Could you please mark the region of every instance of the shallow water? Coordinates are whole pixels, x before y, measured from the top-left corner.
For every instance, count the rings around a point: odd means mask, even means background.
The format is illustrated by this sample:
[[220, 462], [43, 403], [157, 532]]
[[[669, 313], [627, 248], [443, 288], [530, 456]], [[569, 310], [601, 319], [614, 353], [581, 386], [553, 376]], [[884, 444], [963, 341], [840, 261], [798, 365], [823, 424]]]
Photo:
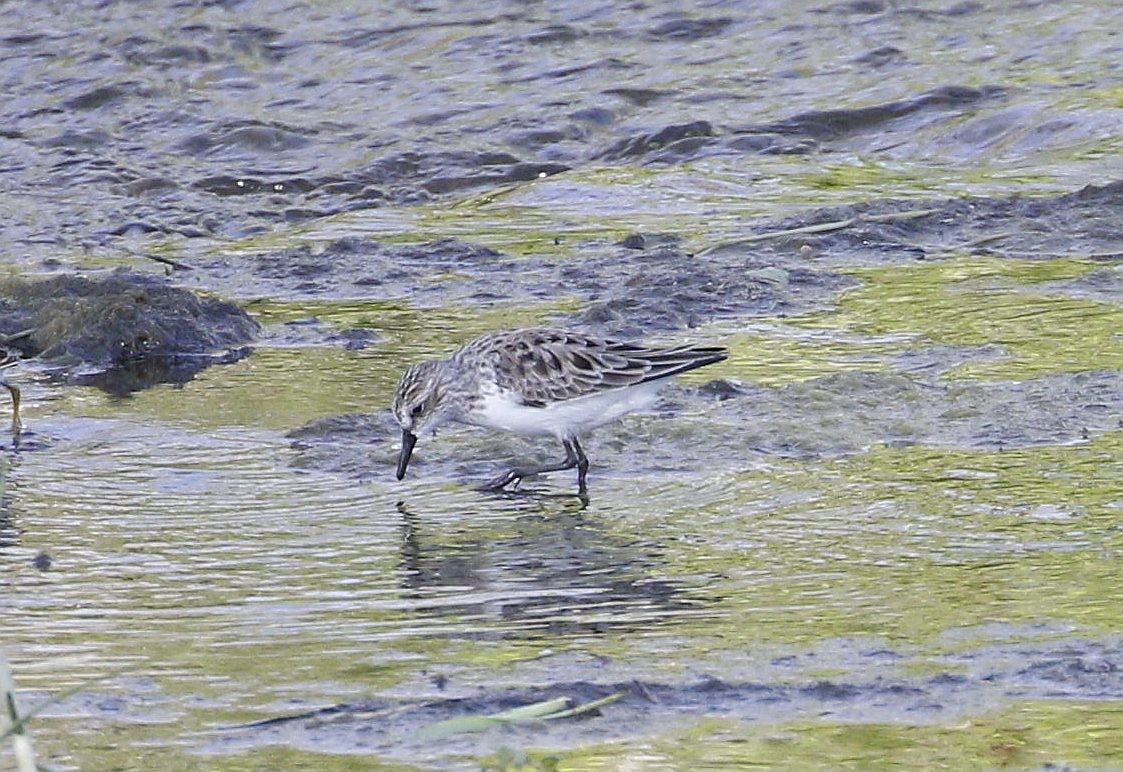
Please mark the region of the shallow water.
[[[1118, 656], [1119, 458], [1120, 381], [1085, 381], [1072, 405], [1037, 375], [1085, 368], [1038, 350], [1025, 371], [1038, 394], [1026, 405], [1015, 381], [983, 381], [963, 367], [973, 349], [956, 349], [956, 370], [899, 376], [898, 353], [973, 342], [969, 315], [962, 330], [924, 327], [912, 311], [857, 332], [845, 320], [868, 319], [866, 294], [918, 304], [942, 301], [913, 282], [881, 284], [864, 268], [868, 288], [848, 294], [838, 311], [779, 322], [759, 331], [711, 374], [767, 384], [722, 400], [688, 387], [708, 380], [700, 372], [670, 394], [659, 416], [633, 416], [587, 443], [595, 464], [589, 505], [566, 494], [572, 483], [563, 473], [528, 487], [542, 493], [498, 498], [467, 487], [527, 443], [462, 430], [425, 442], [405, 484], [391, 480], [391, 436], [326, 445], [341, 467], [325, 473], [279, 432], [295, 424], [387, 402], [404, 338], [393, 315], [370, 351], [266, 346], [244, 361], [208, 370], [182, 387], [160, 386], [122, 401], [79, 386], [28, 411], [41, 450], [15, 455], [8, 475], [5, 616], [20, 643], [13, 658], [29, 703], [95, 674], [108, 676], [49, 710], [36, 735], [57, 762], [189, 765], [194, 753], [220, 754], [224, 765], [328, 763], [331, 753], [369, 753], [399, 761], [486, 756], [498, 747], [558, 749], [577, 766], [614, 766], [637, 754], [656, 766], [759, 758], [761, 742], [780, 745], [773, 756], [834, 765], [851, 751], [872, 764], [892, 747], [927, 748], [953, 765], [1000, 763], [1000, 751], [948, 739], [950, 725], [969, 736], [1017, 726], [1016, 763], [1099, 758], [1074, 737], [1075, 722], [1118, 729], [1118, 683], [1087, 684], [1075, 673], [1035, 682], [1025, 669], [1055, 661], [1085, 663], [1105, 645], [1104, 668]], [[248, 721], [379, 696], [406, 704], [476, 695], [485, 714], [492, 691], [550, 685], [580, 699], [579, 682], [636, 682], [675, 690], [639, 716], [626, 712], [609, 728], [560, 727], [426, 745], [407, 740], [427, 719], [407, 717], [363, 733], [363, 718], [318, 729], [215, 731]], [[776, 356], [764, 378], [752, 353], [762, 340], [789, 341], [803, 329], [802, 356]], [[1065, 690], [1087, 703], [1080, 714], [1026, 720]], [[1063, 336], [1069, 309], [1048, 304], [1037, 311]], [[698, 678], [715, 678], [742, 690], [707, 698]], [[959, 264], [961, 283], [987, 272], [988, 264], [967, 260]], [[858, 741], [851, 722], [880, 728], [881, 740]], [[948, 286], [949, 262], [926, 270], [934, 286]], [[825, 682], [847, 693], [776, 692]], [[881, 342], [855, 350], [852, 335], [871, 332]], [[54, 559], [46, 573], [31, 566], [39, 549]], [[857, 376], [839, 346], [864, 359]], [[1027, 309], [1044, 299], [1020, 287]], [[1006, 294], [979, 298], [1004, 309]]]
[[[537, 764], [582, 769], [797, 765], [804, 767], [1123, 765], [1123, 661], [1119, 563], [1123, 547], [1123, 377], [1118, 202], [1044, 197], [1121, 177], [1114, 3], [902, 8], [876, 3], [718, 4], [686, 17], [656, 4], [624, 14], [613, 6], [479, 7], [478, 14], [329, 5], [152, 9], [162, 31], [139, 37], [123, 6], [83, 4], [61, 22], [43, 5], [4, 6], [25, 32], [5, 39], [9, 166], [0, 177], [13, 213], [4, 256], [25, 269], [140, 263], [124, 249], [171, 254], [197, 267], [179, 282], [244, 301], [266, 329], [251, 357], [123, 398], [25, 373], [25, 449], [6, 456], [0, 542], [3, 653], [12, 661], [24, 706], [78, 686], [31, 724], [44, 760], [65, 768], [264, 768]], [[544, 321], [729, 344], [731, 359], [685, 377], [650, 414], [632, 416], [589, 439], [591, 498], [578, 500], [567, 472], [529, 482], [518, 496], [481, 495], [471, 488], [514, 459], [557, 452], [550, 445], [459, 429], [422, 442], [404, 483], [392, 480], [396, 436], [385, 408], [404, 363], [444, 353], [483, 331]], [[625, 692], [599, 716], [420, 741], [415, 733], [435, 722], [565, 695], [582, 702]], [[905, 222], [748, 243], [756, 233], [844, 219], [867, 200], [897, 212], [964, 195], [984, 202]], [[487, 154], [502, 150], [524, 163], [572, 166], [529, 183]], [[642, 138], [699, 119], [713, 128], [658, 145]], [[964, 103], [936, 103], [921, 96], [948, 85], [981, 89]], [[894, 104], [895, 117], [815, 112]], [[644, 251], [615, 244], [637, 230], [648, 237]], [[1042, 194], [1039, 210], [1007, 195]], [[356, 327], [377, 333], [350, 349]], [[21, 188], [51, 204], [32, 208]]]

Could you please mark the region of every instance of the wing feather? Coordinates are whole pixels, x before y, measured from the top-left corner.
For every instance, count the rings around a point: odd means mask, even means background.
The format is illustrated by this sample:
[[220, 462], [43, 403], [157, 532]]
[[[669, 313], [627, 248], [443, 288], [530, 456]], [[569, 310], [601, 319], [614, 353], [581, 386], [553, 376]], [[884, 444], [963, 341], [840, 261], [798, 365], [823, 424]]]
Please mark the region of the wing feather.
[[518, 394], [526, 405], [539, 406], [666, 378], [725, 359], [728, 354], [725, 348], [683, 345], [661, 348], [603, 339], [579, 333], [544, 328], [495, 333], [484, 336], [467, 345], [459, 355], [484, 358], [493, 369], [496, 382], [501, 389]]

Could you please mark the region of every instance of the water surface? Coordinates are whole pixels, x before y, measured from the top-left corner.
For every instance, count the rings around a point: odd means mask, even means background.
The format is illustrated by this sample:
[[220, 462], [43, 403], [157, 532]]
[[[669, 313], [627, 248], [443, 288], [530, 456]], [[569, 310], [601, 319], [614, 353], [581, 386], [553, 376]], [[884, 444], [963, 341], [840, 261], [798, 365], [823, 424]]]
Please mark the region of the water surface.
[[[197, 267], [177, 281], [243, 301], [266, 327], [251, 357], [123, 398], [25, 373], [27, 439], [7, 460], [0, 535], [4, 645], [26, 704], [81, 686], [31, 724], [38, 752], [60, 768], [263, 768], [536, 764], [585, 769], [795, 765], [807, 767], [1123, 765], [1119, 565], [1123, 544], [1123, 387], [1117, 205], [1106, 195], [1071, 218], [1062, 194], [1120, 178], [1117, 10], [1111, 2], [905, 8], [877, 3], [718, 3], [685, 15], [659, 3], [625, 12], [611, 5], [446, 7], [152, 6], [143, 36], [125, 6], [80, 4], [61, 19], [48, 3], [5, 5], [6, 116], [5, 258], [23, 272], [148, 263], [136, 253], [171, 254]], [[651, 413], [633, 416], [590, 437], [590, 500], [582, 502], [565, 472], [529, 484], [525, 496], [480, 495], [471, 487], [516, 458], [557, 452], [547, 444], [459, 429], [424, 442], [405, 482], [392, 479], [395, 435], [385, 408], [405, 363], [445, 353], [485, 330], [545, 322], [597, 324], [587, 310], [616, 299], [645, 338], [725, 342], [731, 359], [684, 378]], [[492, 712], [560, 694], [584, 700], [634, 688], [595, 717], [418, 742], [414, 733], [441, 717]], [[961, 195], [997, 204], [942, 222], [747, 243], [745, 236], [853, 215], [822, 206], [925, 207]], [[357, 327], [378, 336], [356, 351], [330, 336]], [[342, 705], [342, 711], [256, 727], [245, 724]], [[949, 85], [976, 90], [959, 102], [926, 97]], [[658, 143], [659, 131], [697, 121], [710, 124]], [[644, 251], [615, 243], [636, 231], [648, 236]], [[643, 286], [643, 277], [676, 279], [678, 289]]]

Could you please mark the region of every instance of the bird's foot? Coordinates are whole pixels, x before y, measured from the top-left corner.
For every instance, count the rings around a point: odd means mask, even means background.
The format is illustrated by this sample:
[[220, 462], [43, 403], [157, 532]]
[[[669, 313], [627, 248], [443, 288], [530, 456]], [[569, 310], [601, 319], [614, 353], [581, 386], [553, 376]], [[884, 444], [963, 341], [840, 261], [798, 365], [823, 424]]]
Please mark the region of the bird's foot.
[[518, 485], [526, 475], [523, 471], [518, 469], [511, 469], [478, 487], [477, 490], [484, 492], [494, 492], [506, 489], [508, 485], [514, 484], [514, 489], [517, 489]]

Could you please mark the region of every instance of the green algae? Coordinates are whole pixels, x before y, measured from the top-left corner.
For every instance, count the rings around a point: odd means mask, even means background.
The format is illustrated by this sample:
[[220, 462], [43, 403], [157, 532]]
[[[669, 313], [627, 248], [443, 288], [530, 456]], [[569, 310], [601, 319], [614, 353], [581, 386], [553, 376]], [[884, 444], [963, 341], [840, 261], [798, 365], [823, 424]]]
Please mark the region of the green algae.
[[793, 759], [801, 759], [801, 768], [813, 769], [988, 768], [1027, 768], [1050, 764], [1068, 764], [1083, 768], [1113, 768], [1123, 761], [1123, 710], [1113, 703], [1065, 702], [1020, 702], [994, 715], [966, 718], [959, 725], [943, 726], [814, 722], [767, 727], [737, 728], [734, 723], [704, 722], [676, 741], [653, 744], [652, 750], [675, 764], [745, 768], [778, 768]]
[[[365, 235], [390, 244], [407, 244], [457, 238], [514, 255], [570, 255], [572, 242], [618, 241], [645, 223], [667, 227], [664, 215], [621, 225], [621, 214], [631, 206], [629, 197], [621, 195], [618, 185], [627, 185], [651, 189], [658, 172], [628, 167], [602, 167], [589, 170], [582, 170], [466, 196], [458, 200], [417, 205], [406, 209], [372, 209], [337, 215], [311, 225], [295, 226], [280, 233], [252, 237], [239, 242], [238, 250], [253, 252], [290, 247], [295, 243], [328, 241], [339, 236]], [[603, 206], [590, 208], [590, 201], [603, 201]], [[682, 216], [684, 227], [689, 218]], [[672, 194], [663, 196], [670, 202]]]
[[725, 718], [698, 718], [649, 740], [594, 744], [571, 750], [536, 751], [531, 741], [513, 750], [506, 748], [482, 760], [485, 769], [556, 770], [563, 772], [588, 772], [629, 768], [660, 769], [777, 769], [838, 770], [1039, 768], [1049, 765], [1082, 769], [1115, 769], [1123, 760], [1123, 711], [1114, 703], [1021, 701], [995, 714], [967, 718], [951, 726], [877, 723], [832, 723], [829, 719], [805, 722], [744, 724]]
[[862, 158], [848, 164], [824, 164], [815, 171], [795, 175], [793, 182], [804, 185], [811, 190], [845, 191], [852, 200], [855, 193], [864, 189], [874, 192], [880, 197], [890, 190], [907, 190], [915, 192], [938, 189], [938, 181], [921, 169], [877, 161], [871, 158]]
[[[516, 255], [547, 255], [570, 256], [572, 243], [616, 242], [636, 231], [660, 232], [689, 230], [701, 201], [684, 207], [683, 198], [673, 184], [676, 172], [628, 166], [624, 167], [594, 167], [470, 197], [450, 206], [446, 204], [419, 207], [417, 228], [411, 234], [403, 234], [409, 241], [417, 240], [416, 234], [431, 232], [442, 237], [454, 236]], [[646, 204], [655, 212], [643, 212], [641, 204]]]
[[[723, 614], [684, 620], [682, 632], [699, 655], [727, 640], [805, 644], [831, 637], [874, 634], [936, 653], [956, 649], [939, 638], [945, 630], [1000, 620], [1013, 624], [1056, 620], [1095, 634], [1112, 632], [1119, 625], [1115, 597], [1123, 533], [1117, 526], [1123, 434], [1115, 432], [1078, 446], [1040, 446], [999, 452], [927, 448], [875, 448], [859, 456], [823, 461], [773, 461], [766, 470], [745, 475], [713, 503], [697, 495], [658, 515], [659, 523], [676, 531], [707, 535], [696, 543], [678, 548], [667, 556], [667, 571], [682, 576], [711, 576], [701, 598], [726, 597], [738, 611], [725, 625]], [[788, 504], [767, 505], [771, 491], [802, 490], [809, 494]], [[750, 604], [733, 601], [750, 591]]]
[[[723, 339], [730, 350], [729, 360], [696, 376], [692, 382], [728, 375], [759, 385], [773, 387], [839, 372], [855, 371], [874, 372], [887, 370], [889, 366], [887, 359], [902, 349], [902, 342], [883, 338], [875, 341], [865, 337], [850, 338], [831, 334], [817, 336], [804, 334], [798, 328], [778, 326], [765, 332], [750, 334], [733, 333]], [[691, 379], [683, 378], [683, 383], [691, 383]]]
[[[373, 772], [416, 772], [421, 768], [418, 764], [380, 759], [369, 754], [358, 757], [353, 753], [330, 754], [284, 746], [269, 746], [230, 755], [221, 755], [221, 769], [231, 772], [259, 772], [263, 770], [315, 770], [319, 772], [354, 772], [359, 768]], [[166, 769], [166, 766], [157, 762], [154, 766]], [[208, 759], [195, 760], [196, 765]], [[187, 770], [198, 766], [185, 766]]]
[[852, 271], [864, 284], [844, 295], [837, 311], [791, 319], [790, 323], [798, 327], [839, 331], [854, 336], [912, 335], [911, 347], [946, 344], [1000, 346], [1007, 355], [997, 362], [964, 362], [947, 375], [954, 378], [1023, 380], [1058, 372], [1123, 368], [1123, 349], [1115, 338], [1123, 327], [1123, 309], [1117, 305], [1064, 296], [1055, 290], [1039, 291], [1033, 285], [1077, 278], [1099, 266], [1095, 263], [1078, 259], [1032, 260], [962, 257], [942, 261]]
[[651, 769], [780, 769], [789, 768], [834, 770], [1039, 768], [1048, 764], [1084, 769], [1113, 769], [1123, 762], [1123, 711], [1113, 703], [1078, 702], [1020, 702], [996, 714], [970, 718], [952, 726], [814, 722], [745, 725], [726, 719], [704, 718], [652, 741], [604, 744], [573, 751], [523, 752], [530, 770], [541, 764], [560, 770], [608, 770], [638, 764]]

